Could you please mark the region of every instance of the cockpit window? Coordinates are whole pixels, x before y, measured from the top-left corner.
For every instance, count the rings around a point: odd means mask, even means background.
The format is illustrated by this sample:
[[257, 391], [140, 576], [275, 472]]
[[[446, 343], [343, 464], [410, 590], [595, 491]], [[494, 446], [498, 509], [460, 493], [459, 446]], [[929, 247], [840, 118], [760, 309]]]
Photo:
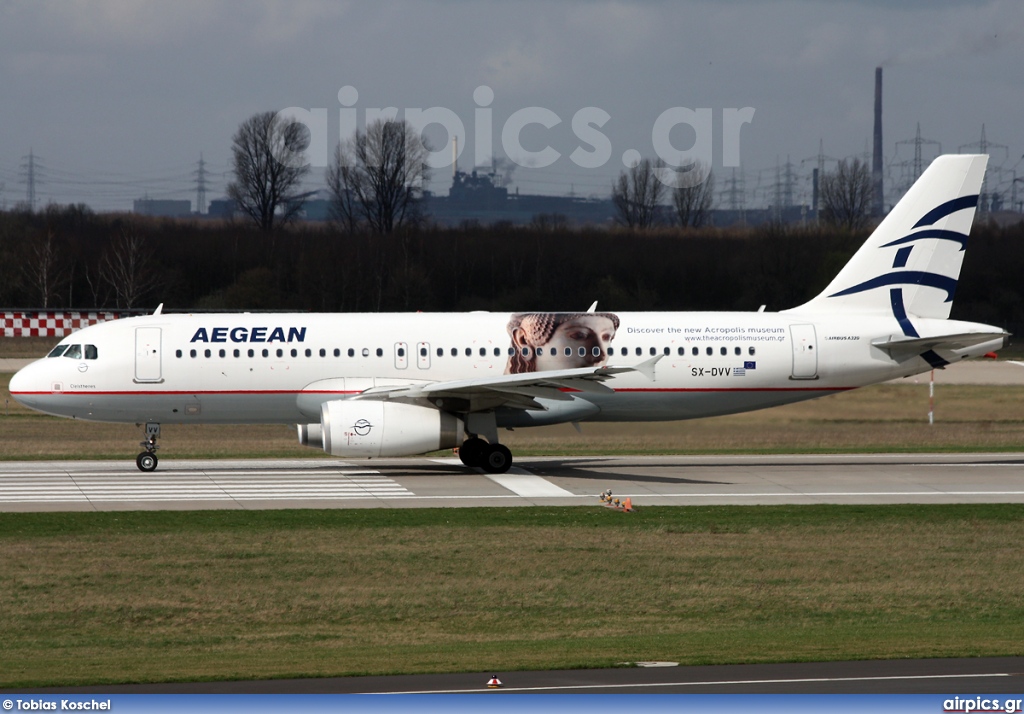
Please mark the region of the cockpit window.
[[84, 356], [86, 360], [94, 360], [98, 358], [98, 351], [95, 345], [88, 344], [85, 345]]
[[71, 344], [63, 356], [67, 358], [76, 359], [82, 359], [82, 348], [80, 344]]
[[53, 348], [51, 352], [47, 356], [48, 358], [59, 357], [68, 349], [68, 345], [63, 344], [59, 344]]

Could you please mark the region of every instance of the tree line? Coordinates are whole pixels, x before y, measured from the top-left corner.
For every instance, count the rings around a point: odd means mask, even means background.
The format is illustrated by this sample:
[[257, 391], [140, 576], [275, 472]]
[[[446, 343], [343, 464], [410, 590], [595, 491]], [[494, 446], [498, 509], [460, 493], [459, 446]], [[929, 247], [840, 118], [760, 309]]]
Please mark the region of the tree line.
[[[40, 212], [0, 211], [0, 305], [30, 308], [152, 308], [162, 301], [168, 310], [431, 311], [581, 310], [597, 299], [606, 310], [755, 310], [764, 303], [770, 311], [796, 306], [820, 292], [863, 241], [868, 233], [827, 226], [769, 225], [743, 229], [687, 228], [634, 229], [570, 228], [538, 222], [531, 226], [467, 226], [450, 229], [423, 224], [385, 234], [346, 230], [335, 224], [297, 223], [267, 232], [248, 222], [148, 218], [115, 214], [95, 214], [82, 206], [50, 207]], [[971, 234], [953, 309], [956, 318], [990, 323], [1024, 333], [1024, 223], [1013, 226], [976, 225]]]

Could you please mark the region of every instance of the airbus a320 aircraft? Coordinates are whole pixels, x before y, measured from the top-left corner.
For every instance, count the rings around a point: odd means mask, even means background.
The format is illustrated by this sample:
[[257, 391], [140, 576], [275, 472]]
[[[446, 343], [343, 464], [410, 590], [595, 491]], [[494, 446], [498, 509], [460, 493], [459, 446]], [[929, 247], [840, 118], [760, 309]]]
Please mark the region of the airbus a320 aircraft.
[[679, 420], [753, 410], [822, 396], [918, 373], [1000, 348], [1008, 334], [997, 327], [948, 319], [987, 161], [985, 155], [950, 155], [937, 158], [822, 293], [802, 306], [776, 313], [672, 312], [489, 313], [433, 314], [160, 314], [117, 320], [85, 328], [63, 339], [48, 356], [25, 367], [9, 382], [12, 396], [34, 410], [77, 419], [144, 424], [147, 436], [136, 463], [144, 472], [156, 469], [160, 424], [261, 423], [297, 424], [300, 442], [340, 457], [383, 457], [413, 455], [458, 446], [462, 462], [496, 474], [510, 469], [510, 450], [499, 442], [500, 429], [571, 422]]

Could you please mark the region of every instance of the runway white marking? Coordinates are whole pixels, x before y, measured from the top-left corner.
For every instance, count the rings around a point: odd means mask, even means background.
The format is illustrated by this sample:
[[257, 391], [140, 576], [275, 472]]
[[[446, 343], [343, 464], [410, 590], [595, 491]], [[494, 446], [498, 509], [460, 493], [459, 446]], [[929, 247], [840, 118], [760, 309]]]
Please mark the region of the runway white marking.
[[576, 498], [580, 496], [561, 488], [541, 477], [529, 473], [521, 469], [513, 469], [509, 473], [501, 474], [486, 474], [487, 478], [521, 497], [530, 498], [559, 498], [570, 497]]
[[[543, 478], [535, 475], [522, 468], [513, 466], [507, 474], [484, 474], [488, 479], [522, 497], [527, 498], [553, 498], [566, 497], [579, 498], [581, 494], [576, 494], [555, 485]], [[430, 459], [434, 463], [463, 466], [461, 460], [457, 458], [446, 458], [442, 459]]]
[[0, 475], [0, 503], [67, 502], [75, 503], [140, 501], [221, 500], [240, 501], [382, 499], [414, 497], [413, 493], [393, 480], [367, 469], [297, 470], [236, 470], [164, 471], [148, 474], [126, 472], [123, 476], [109, 473], [76, 473], [55, 469], [50, 464], [48, 469], [25, 474]]
[[[586, 690], [667, 687], [721, 686], [811, 683], [912, 680], [958, 679], [997, 677], [1010, 677], [1010, 673], [991, 673], [985, 674], [910, 675], [897, 676], [813, 678], [734, 680], [682, 682], [610, 684], [601, 684], [525, 687], [503, 687], [501, 691], [510, 692]], [[471, 689], [431, 690], [392, 692], [374, 692], [369, 694], [433, 694], [481, 692], [493, 692], [493, 689], [483, 688]]]

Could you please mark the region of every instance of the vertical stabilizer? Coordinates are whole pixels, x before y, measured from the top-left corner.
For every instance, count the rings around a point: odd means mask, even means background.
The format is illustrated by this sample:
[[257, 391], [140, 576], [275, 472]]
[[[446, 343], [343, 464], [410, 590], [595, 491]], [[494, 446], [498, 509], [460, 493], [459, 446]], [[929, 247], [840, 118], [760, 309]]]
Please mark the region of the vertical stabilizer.
[[906, 316], [946, 319], [949, 315], [988, 159], [988, 155], [946, 155], [936, 158], [823, 292], [812, 300], [791, 312], [849, 312], [893, 314], [909, 335], [913, 329]]

